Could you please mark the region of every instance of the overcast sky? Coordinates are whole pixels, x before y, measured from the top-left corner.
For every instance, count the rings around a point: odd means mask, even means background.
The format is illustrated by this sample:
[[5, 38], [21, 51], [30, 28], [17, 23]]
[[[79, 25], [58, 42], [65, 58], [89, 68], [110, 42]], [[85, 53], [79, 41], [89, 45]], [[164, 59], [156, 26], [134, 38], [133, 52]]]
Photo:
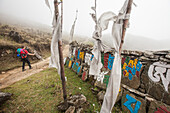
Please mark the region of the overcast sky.
[[[137, 35], [160, 40], [162, 39], [166, 39], [170, 38], [170, 4], [170, 0], [134, 0], [134, 1], [137, 5], [137, 7], [133, 6], [131, 13], [130, 22], [130, 28], [128, 28], [127, 32], [131, 34]], [[51, 25], [52, 18], [52, 14], [51, 14], [49, 9], [48, 8], [45, 4], [45, 0], [0, 0], [0, 13], [3, 13], [12, 15], [16, 16], [20, 18], [25, 18], [41, 23], [49, 25]], [[64, 20], [63, 27], [64, 31], [70, 32], [71, 27], [73, 23], [76, 13], [76, 9], [78, 9], [78, 19], [75, 28], [75, 34], [91, 37], [94, 30], [94, 25], [95, 25], [89, 13], [94, 12], [91, 10], [91, 6], [94, 6], [94, 0], [63, 0], [64, 2]], [[104, 12], [108, 11], [112, 11], [117, 14], [118, 14], [118, 12], [122, 6], [125, 0], [97, 0], [97, 17], [99, 18], [100, 15]], [[105, 33], [110, 33], [111, 31], [110, 29], [104, 32]]]

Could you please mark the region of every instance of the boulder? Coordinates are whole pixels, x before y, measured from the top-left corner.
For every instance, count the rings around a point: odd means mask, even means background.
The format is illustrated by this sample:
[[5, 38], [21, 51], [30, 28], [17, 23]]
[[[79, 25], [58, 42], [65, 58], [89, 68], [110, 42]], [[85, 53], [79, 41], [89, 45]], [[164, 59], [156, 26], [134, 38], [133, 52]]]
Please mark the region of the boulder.
[[102, 84], [101, 82], [96, 80], [95, 84], [94, 85], [94, 86], [99, 88], [100, 89], [106, 90], [106, 84]]
[[[170, 106], [167, 105], [159, 101], [152, 101], [150, 104], [149, 108], [148, 113], [155, 113], [153, 112], [159, 113], [169, 113], [170, 111]], [[158, 112], [156, 112], [156, 111], [157, 111]]]
[[74, 113], [75, 111], [75, 107], [74, 106], [70, 106], [66, 111], [65, 113]]
[[105, 93], [107, 92], [103, 91], [100, 91], [97, 95], [97, 97], [99, 101], [103, 101]]
[[170, 53], [166, 55], [165, 58], [170, 59]]
[[170, 59], [168, 59], [162, 56], [161, 58], [160, 56], [160, 60], [164, 62], [170, 62]]
[[3, 103], [11, 98], [12, 94], [8, 93], [6, 93], [0, 92], [0, 105], [4, 104]]
[[146, 113], [146, 100], [144, 100], [144, 99], [134, 95], [134, 94], [127, 92], [129, 91], [124, 91], [123, 94], [121, 101], [121, 106], [123, 111], [127, 113]]
[[75, 95], [71, 96], [68, 100], [68, 104], [76, 107], [77, 108], [81, 107], [87, 100], [85, 96], [82, 94], [80, 95]]

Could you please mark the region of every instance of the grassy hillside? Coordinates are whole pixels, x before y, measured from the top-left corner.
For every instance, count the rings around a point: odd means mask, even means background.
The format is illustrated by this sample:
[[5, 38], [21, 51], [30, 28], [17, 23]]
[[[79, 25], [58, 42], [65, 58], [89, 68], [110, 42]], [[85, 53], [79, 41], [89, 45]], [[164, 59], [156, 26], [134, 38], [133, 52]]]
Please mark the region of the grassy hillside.
[[[32, 52], [32, 54], [34, 50], [38, 51], [39, 54], [43, 56], [43, 58], [48, 57], [50, 54], [50, 49], [51, 33], [48, 31], [43, 31], [43, 29], [39, 28], [39, 29], [37, 28], [25, 27], [17, 25], [16, 26], [12, 25], [9, 25], [1, 23], [0, 26], [0, 73], [17, 67], [20, 67], [22, 64], [21, 60], [18, 58], [16, 52], [17, 48], [21, 48], [24, 45], [28, 47], [29, 48], [29, 52]], [[39, 60], [35, 57], [32, 56], [28, 59], [30, 59], [31, 63], [36, 62]]]
[[[61, 81], [59, 76], [57, 73], [56, 69], [47, 69], [37, 74], [33, 75], [28, 78], [18, 82], [5, 89], [1, 91], [6, 92], [13, 93], [12, 99], [7, 101], [5, 104], [0, 107], [0, 112], [44, 112], [57, 113], [61, 112], [56, 109], [56, 105], [63, 100], [62, 95], [62, 90]], [[67, 93], [68, 95], [72, 94], [73, 95], [78, 94], [82, 94], [86, 96], [88, 103], [87, 101], [87, 106], [83, 106], [87, 109], [84, 110], [89, 113], [92, 112], [101, 110], [100, 109], [100, 105], [98, 104], [96, 96], [92, 93], [90, 89], [92, 86], [91, 84], [87, 82], [83, 82], [76, 74], [69, 69], [65, 67], [65, 74], [67, 78], [67, 85], [66, 83], [67, 89]], [[95, 107], [92, 105], [95, 104]]]

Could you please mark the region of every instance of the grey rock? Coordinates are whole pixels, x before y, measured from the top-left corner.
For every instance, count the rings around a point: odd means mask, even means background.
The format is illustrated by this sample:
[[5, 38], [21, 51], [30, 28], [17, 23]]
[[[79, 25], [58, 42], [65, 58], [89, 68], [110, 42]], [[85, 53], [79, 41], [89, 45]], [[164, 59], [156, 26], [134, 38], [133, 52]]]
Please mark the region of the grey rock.
[[[170, 94], [167, 92], [165, 92], [164, 95], [162, 102], [163, 102], [168, 105], [170, 106]], [[169, 90], [170, 92], [170, 88], [169, 86]]]
[[107, 92], [103, 91], [100, 91], [97, 95], [97, 97], [99, 101], [103, 101], [105, 93]]
[[137, 101], [141, 103], [140, 106], [137, 107], [139, 107], [138, 112], [139, 113], [146, 113], [146, 100], [145, 100], [142, 98], [138, 97], [131, 93], [127, 91], [124, 91], [123, 94], [121, 101], [121, 107], [123, 111], [127, 113], [131, 113], [129, 109], [123, 104], [128, 101], [127, 96], [131, 96], [129, 97], [132, 98], [136, 100], [136, 102], [130, 104], [131, 108], [134, 110], [136, 106], [137, 102]]
[[74, 95], [69, 98], [68, 101], [69, 104], [75, 106], [77, 108], [81, 106], [82, 105], [87, 101], [85, 96], [82, 94], [80, 95]]
[[95, 86], [99, 88], [100, 89], [106, 90], [106, 84], [103, 83], [103, 85], [100, 81], [96, 81], [94, 85]]
[[66, 111], [65, 113], [74, 113], [75, 111], [75, 107], [74, 106], [70, 106]]
[[143, 56], [138, 59], [142, 62], [145, 61], [150, 61], [150, 59], [146, 57]]
[[156, 55], [166, 55], [170, 52], [166, 51], [157, 51], [152, 54]]
[[3, 103], [11, 98], [12, 94], [8, 93], [6, 93], [0, 92], [0, 105], [4, 104]]
[[163, 57], [160, 57], [160, 59], [161, 61], [170, 63], [170, 60]]
[[133, 76], [132, 80], [129, 80], [129, 78], [125, 76], [126, 77], [122, 77], [122, 83], [132, 88], [137, 89], [139, 88], [140, 84], [140, 78], [136, 77], [138, 76]]
[[163, 87], [161, 87], [163, 86], [159, 84], [155, 84], [151, 86], [149, 91], [148, 94], [154, 97], [156, 100], [161, 101], [161, 100], [163, 97], [163, 93], [165, 92]]
[[76, 112], [77, 113], [84, 113], [83, 110], [83, 108], [78, 108]]
[[170, 54], [167, 54], [165, 57], [165, 58], [170, 59]]
[[153, 52], [149, 51], [145, 51], [144, 54], [145, 57], [150, 58], [154, 58], [154, 56]]
[[149, 108], [148, 113], [153, 113], [157, 111], [160, 111], [157, 109], [161, 109], [160, 110], [163, 111], [161, 110], [166, 111], [168, 112], [159, 112], [162, 113], [169, 113], [170, 111], [170, 106], [167, 105], [159, 101], [152, 101], [150, 104]]
[[145, 93], [145, 89], [141, 88], [139, 88], [139, 91], [143, 93]]

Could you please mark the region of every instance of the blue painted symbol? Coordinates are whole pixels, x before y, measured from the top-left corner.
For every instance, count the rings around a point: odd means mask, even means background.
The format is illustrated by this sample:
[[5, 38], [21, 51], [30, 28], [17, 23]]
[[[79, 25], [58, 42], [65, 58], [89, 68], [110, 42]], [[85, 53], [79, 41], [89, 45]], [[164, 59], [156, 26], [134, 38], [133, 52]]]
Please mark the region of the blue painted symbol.
[[142, 65], [140, 61], [139, 60], [136, 66], [136, 70], [139, 71], [141, 70]]
[[94, 56], [95, 55], [92, 55], [91, 60], [92, 62], [92, 60]]
[[73, 69], [75, 63], [73, 63], [72, 66]]
[[78, 59], [79, 59], [80, 54], [80, 50], [78, 50], [77, 60]]
[[132, 72], [133, 76], [134, 75], [136, 74], [136, 70], [135, 67], [133, 67]]
[[[126, 96], [127, 100], [123, 105], [127, 107], [130, 111], [132, 113], [138, 113], [138, 111], [140, 108], [141, 103], [142, 102], [138, 101], [132, 97], [127, 94]], [[134, 110], [133, 109], [131, 106], [131, 104], [134, 104], [132, 103], [136, 103]]]
[[82, 66], [78, 67], [77, 73], [79, 73], [81, 68], [81, 67]]
[[129, 80], [133, 80], [131, 79], [133, 78], [131, 73], [129, 73]]
[[109, 56], [108, 63], [108, 67], [111, 71], [113, 65], [114, 57], [113, 55], [112, 57], [110, 53]]

